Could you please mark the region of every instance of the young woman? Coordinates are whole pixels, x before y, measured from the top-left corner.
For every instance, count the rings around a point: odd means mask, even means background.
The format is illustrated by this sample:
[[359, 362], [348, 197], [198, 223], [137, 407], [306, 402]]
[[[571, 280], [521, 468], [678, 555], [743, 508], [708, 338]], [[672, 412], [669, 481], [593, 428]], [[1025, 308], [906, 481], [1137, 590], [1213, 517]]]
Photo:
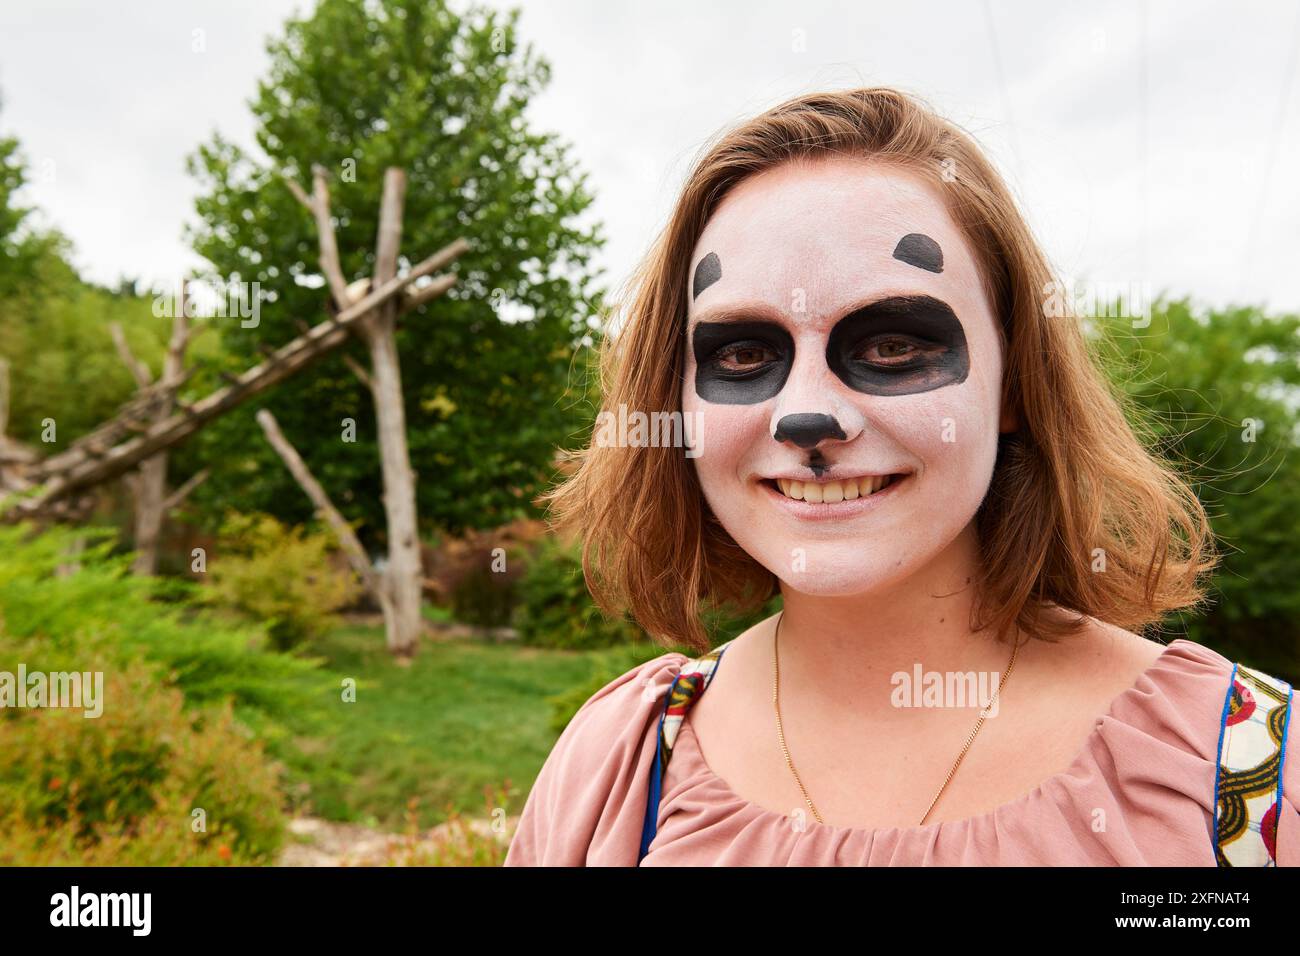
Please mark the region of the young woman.
[[[626, 673], [589, 698], [563, 732], [528, 795], [507, 865], [1266, 865], [1300, 863], [1300, 752], [1286, 733], [1292, 688], [1185, 639], [1162, 645], [1135, 633], [1203, 600], [1202, 577], [1215, 563], [1206, 516], [1187, 484], [1140, 442], [1091, 359], [1078, 320], [1047, 306], [1053, 275], [1004, 184], [971, 138], [906, 94], [878, 88], [808, 95], [783, 104], [726, 134], [702, 155], [641, 273], [625, 319], [603, 355], [604, 410], [612, 416], [677, 412], [689, 442], [668, 443], [635, 431], [618, 441], [592, 439], [572, 477], [549, 497], [559, 525], [582, 530], [588, 585], [606, 610], [625, 608], [662, 644], [696, 648], [699, 658], [669, 652]], [[779, 591], [784, 610], [710, 651], [699, 619], [702, 605], [758, 606]]]

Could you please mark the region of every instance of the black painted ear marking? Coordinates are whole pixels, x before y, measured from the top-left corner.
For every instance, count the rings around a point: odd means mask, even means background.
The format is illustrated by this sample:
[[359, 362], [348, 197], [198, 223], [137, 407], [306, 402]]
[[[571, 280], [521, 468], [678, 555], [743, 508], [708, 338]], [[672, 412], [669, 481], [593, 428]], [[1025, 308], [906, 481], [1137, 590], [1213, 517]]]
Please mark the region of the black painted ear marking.
[[792, 441], [801, 448], [812, 448], [826, 438], [832, 437], [842, 441], [847, 437], [840, 425], [833, 416], [820, 413], [800, 413], [786, 415], [779, 420], [773, 437], [778, 442]]
[[694, 276], [693, 285], [693, 299], [697, 298], [700, 293], [719, 280], [722, 274], [720, 260], [716, 253], [710, 252], [697, 265]]
[[899, 241], [893, 254], [894, 258], [933, 273], [941, 273], [943, 269], [943, 254], [937, 242], [924, 234], [914, 233], [905, 236]]

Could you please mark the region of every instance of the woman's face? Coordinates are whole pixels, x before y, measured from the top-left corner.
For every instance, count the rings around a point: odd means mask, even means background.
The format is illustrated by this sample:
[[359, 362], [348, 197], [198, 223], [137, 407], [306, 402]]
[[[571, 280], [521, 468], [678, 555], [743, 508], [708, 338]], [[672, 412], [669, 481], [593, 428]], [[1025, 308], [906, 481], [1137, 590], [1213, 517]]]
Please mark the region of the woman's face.
[[935, 188], [910, 173], [847, 157], [781, 166], [744, 180], [727, 195], [708, 223], [692, 256], [682, 409], [703, 430], [699, 456], [693, 459], [708, 505], [735, 541], [786, 584], [805, 594], [847, 595], [879, 590], [910, 575], [938, 556], [970, 524], [990, 485], [1000, 430], [1011, 430], [999, 412], [1002, 358], [994, 317], [981, 287], [975, 259]]

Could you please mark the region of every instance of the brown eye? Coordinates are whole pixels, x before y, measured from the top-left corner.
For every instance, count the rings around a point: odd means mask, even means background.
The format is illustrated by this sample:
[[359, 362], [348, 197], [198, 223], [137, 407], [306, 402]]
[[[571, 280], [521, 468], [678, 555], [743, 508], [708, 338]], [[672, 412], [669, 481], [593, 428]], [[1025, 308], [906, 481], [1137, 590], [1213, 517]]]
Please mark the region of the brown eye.
[[925, 352], [918, 344], [908, 339], [895, 337], [874, 340], [864, 344], [860, 349], [857, 356], [859, 360], [885, 367], [907, 367], [915, 363]]
[[741, 343], [724, 347], [715, 354], [713, 364], [722, 371], [741, 373], [753, 371], [768, 363], [777, 359], [776, 354], [768, 347], [758, 344]]

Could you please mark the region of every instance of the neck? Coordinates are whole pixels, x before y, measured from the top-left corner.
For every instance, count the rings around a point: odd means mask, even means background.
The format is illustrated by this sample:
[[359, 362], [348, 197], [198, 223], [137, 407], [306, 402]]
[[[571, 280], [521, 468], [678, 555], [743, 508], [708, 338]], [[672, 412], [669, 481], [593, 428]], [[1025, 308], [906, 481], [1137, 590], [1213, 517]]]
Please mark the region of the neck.
[[992, 630], [974, 632], [969, 628], [980, 549], [973, 525], [969, 525], [939, 556], [914, 574], [879, 590], [852, 595], [831, 597], [802, 593], [784, 584], [782, 588], [784, 611], [780, 621], [779, 648], [781, 680], [795, 695], [816, 688], [818, 698], [838, 702], [859, 712], [881, 715], [892, 712], [887, 691], [892, 674], [911, 671], [919, 661], [925, 671], [1000, 671], [1006, 667], [1010, 646], [992, 641]]

